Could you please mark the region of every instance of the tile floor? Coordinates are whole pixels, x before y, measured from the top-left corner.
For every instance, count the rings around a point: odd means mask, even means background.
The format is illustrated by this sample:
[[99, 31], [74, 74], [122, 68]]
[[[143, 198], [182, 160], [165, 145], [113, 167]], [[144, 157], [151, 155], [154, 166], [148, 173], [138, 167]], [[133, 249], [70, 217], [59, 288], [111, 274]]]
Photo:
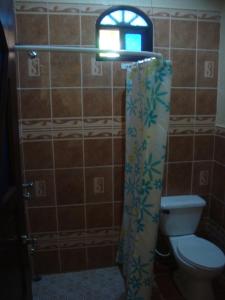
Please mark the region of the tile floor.
[[[33, 300], [125, 300], [124, 295], [125, 290], [123, 280], [119, 270], [117, 267], [111, 267], [109, 268], [97, 269], [78, 272], [47, 275], [43, 276], [41, 281], [37, 282], [33, 282]], [[152, 300], [184, 300], [184, 299], [177, 289], [173, 281], [172, 271], [175, 266], [170, 263], [163, 263], [156, 261], [155, 266], [155, 281], [152, 293]], [[215, 300], [225, 300], [225, 282], [219, 278], [214, 284]]]
[[112, 267], [108, 268], [99, 269], [68, 273], [63, 273], [59, 274], [47, 275], [43, 276], [41, 281], [37, 282], [33, 282], [33, 300], [107, 300], [119, 300], [124, 292], [125, 291], [122, 277], [118, 268], [116, 267]]

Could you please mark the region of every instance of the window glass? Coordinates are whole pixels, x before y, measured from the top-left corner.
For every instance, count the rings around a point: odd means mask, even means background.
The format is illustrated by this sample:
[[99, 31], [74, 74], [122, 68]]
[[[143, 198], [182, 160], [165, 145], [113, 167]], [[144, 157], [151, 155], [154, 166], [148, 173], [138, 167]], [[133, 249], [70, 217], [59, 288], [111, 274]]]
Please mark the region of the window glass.
[[109, 50], [111, 53], [104, 53], [102, 52], [95, 57], [99, 60], [107, 60], [107, 58], [113, 58], [112, 60], [117, 57], [121, 61], [136, 61], [139, 59], [143, 59], [143, 54], [135, 53], [132, 55], [124, 53], [117, 54], [117, 50], [125, 50], [137, 52], [146, 51], [153, 51], [153, 25], [151, 21], [147, 15], [136, 7], [122, 5], [120, 6], [112, 7], [108, 9], [99, 16], [96, 22], [96, 36], [98, 39], [96, 42], [96, 46], [100, 49]]
[[129, 11], [125, 11], [124, 14], [124, 22], [127, 23], [128, 23], [135, 18], [136, 18], [137, 15], [133, 12]]
[[[109, 29], [105, 30], [105, 29], [99, 31], [99, 47], [100, 49], [109, 50], [120, 50], [120, 31], [118, 30], [111, 30]], [[113, 53], [100, 53], [100, 56], [105, 57], [119, 57], [119, 54]]]
[[101, 24], [104, 25], [116, 25], [115, 19], [114, 21], [110, 16], [106, 16], [102, 19]]
[[139, 16], [133, 20], [130, 24], [134, 26], [148, 26], [148, 25], [144, 19], [141, 17]]
[[141, 34], [131, 34], [127, 33], [126, 35], [125, 33], [125, 49], [131, 51], [141, 51], [142, 49], [142, 41]]
[[118, 10], [116, 11], [111, 13], [110, 16], [114, 19], [119, 23], [123, 22], [123, 14], [122, 10]]

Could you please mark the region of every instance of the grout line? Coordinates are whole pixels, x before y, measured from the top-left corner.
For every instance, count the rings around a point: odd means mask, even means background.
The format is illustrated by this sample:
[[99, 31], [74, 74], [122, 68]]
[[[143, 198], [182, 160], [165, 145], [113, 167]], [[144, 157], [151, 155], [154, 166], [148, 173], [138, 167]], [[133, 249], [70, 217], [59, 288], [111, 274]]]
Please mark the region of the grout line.
[[[169, 158], [169, 144], [170, 136], [169, 131], [170, 121], [170, 117], [169, 115], [168, 123], [167, 140], [167, 152], [164, 154], [166, 155], [165, 162], [164, 161], [165, 166], [164, 169], [166, 173], [165, 176], [165, 190], [166, 196], [168, 193], [168, 187], [169, 171], [169, 167], [167, 159]], [[172, 30], [172, 25], [171, 16], [170, 14], [169, 21], [169, 58], [171, 61], [171, 48]], [[172, 79], [171, 81], [171, 91], [172, 89]], [[160, 191], [163, 192], [163, 191], [164, 190]]]
[[[56, 215], [56, 224], [57, 226], [56, 230], [57, 238], [57, 250], [59, 265], [59, 270], [62, 271], [62, 264], [59, 246], [58, 242], [59, 230], [59, 221], [58, 214], [57, 195], [56, 181], [55, 164], [55, 153], [54, 148], [53, 129], [53, 112], [52, 97], [51, 78], [52, 73], [51, 66], [51, 52], [48, 53], [49, 63], [49, 89], [50, 105], [51, 125], [51, 129], [52, 133], [51, 137], [52, 149], [53, 169], [53, 178], [54, 192], [54, 196]], [[47, 17], [48, 35], [48, 44], [50, 44], [50, 26], [49, 13], [47, 13]], [[49, 7], [49, 3], [47, 0], [47, 8]]]
[[[113, 166], [117, 167], [121, 167], [125, 165], [121, 164], [113, 164], [115, 165], [111, 164], [113, 165], [99, 165], [87, 166], [83, 167], [86, 169], [101, 168], [112, 168]], [[53, 171], [53, 169], [51, 168], [47, 169], [26, 169], [25, 172], [29, 172], [46, 171]], [[55, 168], [56, 172], [58, 170], [79, 170], [83, 168], [81, 165], [80, 167], [60, 168]]]
[[[84, 130], [85, 132], [84, 123], [84, 96], [83, 77], [84, 73], [83, 72], [83, 61], [84, 57], [81, 53], [80, 55], [80, 68], [81, 96], [81, 107], [82, 127], [82, 142], [83, 162], [83, 188], [84, 196], [83, 194], [84, 206], [84, 228], [85, 234], [86, 236], [87, 229], [87, 204], [86, 185], [86, 181], [85, 162], [85, 147], [84, 142], [85, 144]], [[85, 238], [85, 249], [86, 265], [87, 269], [89, 264], [88, 257], [88, 249], [86, 241], [86, 237]], [[81, 14], [79, 14], [80, 35], [80, 46], [82, 43], [82, 25]]]
[[[90, 169], [107, 168], [118, 167], [122, 167], [125, 165], [123, 164], [113, 164], [111, 165], [101, 165], [85, 166], [84, 168], [86, 169]], [[25, 173], [30, 172], [48, 171], [53, 171], [53, 169], [49, 168], [51, 169], [28, 169], [24, 170]], [[54, 169], [57, 171], [64, 170], [78, 170], [82, 169], [83, 167], [73, 167], [69, 168], [58, 168]], [[192, 163], [192, 159], [191, 161], [172, 161], [166, 162], [169, 164], [177, 164], [188, 163]], [[213, 161], [209, 159], [206, 160], [195, 160], [196, 163], [211, 162]], [[221, 163], [217, 161], [213, 160], [216, 163], [222, 166], [225, 166], [225, 164]]]
[[186, 163], [184, 164], [189, 163], [190, 164], [194, 162], [197, 163], [206, 163], [211, 162], [213, 161], [209, 159], [207, 160], [194, 160], [194, 159], [190, 161], [171, 161], [166, 163], [173, 165], [171, 164], [181, 164]]
[[[115, 161], [114, 152], [114, 115], [114, 68], [114, 64], [115, 63], [111, 62], [111, 91], [112, 109], [112, 164], [113, 166]], [[114, 167], [112, 167], [112, 183], [111, 181], [112, 187], [111, 185], [112, 193], [112, 228], [114, 231], [115, 223], [115, 198], [114, 189], [115, 191], [114, 183], [115, 185], [114, 178]]]
[[[171, 61], [171, 54], [172, 50], [171, 52], [172, 37], [172, 25], [171, 16], [170, 14], [169, 21], [169, 58]], [[172, 82], [171, 80], [171, 84], [172, 86]]]
[[[96, 202], [92, 201], [94, 202], [89, 202], [83, 203], [85, 202], [78, 203], [64, 204], [46, 205], [37, 205], [39, 206], [31, 205], [29, 203], [28, 209], [31, 210], [29, 209], [50, 208], [56, 208], [56, 205], [58, 208], [67, 207], [77, 207], [92, 206], [96, 206], [94, 205], [100, 206], [98, 205], [112, 204], [112, 201], [102, 201], [98, 202], [97, 200]], [[116, 203], [121, 203], [121, 201], [116, 201]], [[86, 229], [84, 228], [86, 231], [87, 229], [86, 227]]]
[[[78, 12], [63, 12], [65, 11], [59, 12], [45, 11], [41, 12], [37, 11], [23, 11], [15, 10], [16, 14], [21, 15], [27, 15], [25, 14], [32, 15], [37, 15], [35, 14], [42, 15], [48, 14], [51, 15], [70, 15], [75, 16], [80, 14], [82, 16], [90, 16], [97, 17], [100, 15], [99, 14], [92, 12], [94, 13]], [[172, 13], [168, 16], [163, 16], [151, 15], [150, 19], [158, 19], [163, 20], [167, 19], [171, 17], [172, 20], [185, 21], [195, 22], [197, 18], [197, 13], [195, 18], [176, 17], [172, 15]], [[200, 17], [200, 22], [214, 23], [218, 23], [222, 22], [220, 20], [210, 19], [201, 19]], [[188, 11], [192, 12], [194, 10], [192, 9], [188, 9]], [[165, 10], [171, 9], [169, 8], [162, 8]], [[197, 12], [201, 12], [203, 10], [198, 10], [197, 8]], [[155, 9], [160, 9], [156, 7]], [[143, 7], [140, 8], [143, 10]], [[217, 13], [220, 15], [220, 12]], [[185, 11], [187, 10], [186, 8]]]
[[211, 212], [212, 200], [212, 196], [215, 196], [213, 195], [212, 195], [213, 189], [214, 173], [216, 161], [215, 160], [215, 136], [216, 136], [214, 133], [213, 142], [213, 151], [212, 158], [211, 175], [211, 180], [209, 190], [210, 194], [211, 194], [209, 198], [209, 204], [208, 202], [209, 210], [208, 208], [209, 219], [210, 217]]
[[[196, 48], [183, 48], [171, 47], [172, 50], [188, 51], [199, 52], [209, 52], [218, 53], [219, 51], [219, 49], [207, 49], [197, 48], [197, 46], [196, 44]], [[198, 22], [197, 23], [198, 25]]]
[[[51, 88], [46, 86], [47, 87], [17, 87], [17, 90], [25, 90], [23, 91], [30, 90], [46, 90], [53, 89], [51, 90], [64, 89], [82, 89], [80, 88], [87, 89], [111, 89], [111, 86], [74, 86], [64, 87], [66, 86], [56, 87], [52, 86]], [[190, 90], [188, 89], [194, 90], [195, 88], [198, 90], [217, 90], [217, 87], [212, 87], [204, 86], [200, 87], [190, 86], [171, 86], [172, 89], [185, 89]], [[114, 89], [125, 89], [125, 86], [113, 86]]]
[[[171, 114], [170, 117], [186, 117], [184, 118], [191, 117], [200, 118], [205, 117], [210, 118], [215, 117], [215, 114], [197, 114], [199, 115], [193, 114]], [[103, 115], [99, 116], [84, 116], [84, 120], [100, 120], [104, 119], [112, 120], [112, 116], [110, 115]], [[82, 117], [80, 116], [78, 117], [57, 117], [51, 118], [54, 120], [52, 121], [62, 120], [71, 121], [69, 120], [75, 121], [73, 120], [78, 121], [82, 120]], [[34, 122], [41, 121], [49, 121], [52, 119], [48, 117], [49, 118], [22, 118], [21, 121], [36, 121]], [[123, 122], [125, 118], [125, 115], [115, 115], [114, 118], [121, 119]], [[54, 129], [57, 130], [65, 127], [62, 126], [64, 125], [55, 125]], [[71, 124], [70, 128], [79, 129], [80, 127], [81, 126], [74, 125], [72, 126]], [[99, 128], [101, 126], [97, 125], [95, 127]], [[87, 129], [90, 127], [86, 126], [85, 128]]]
[[[194, 114], [195, 116], [193, 122], [194, 131], [193, 132], [193, 147], [192, 152], [193, 160], [192, 164], [191, 181], [191, 195], [193, 192], [194, 180], [194, 175], [195, 163], [194, 165], [195, 157], [195, 141], [196, 131], [197, 123], [196, 125], [197, 109], [197, 83], [198, 77], [197, 79], [198, 73], [198, 52], [197, 48], [198, 44], [198, 17], [197, 15], [196, 30], [196, 37], [195, 44], [196, 48], [195, 53], [195, 84], [194, 95], [195, 99], [194, 108]], [[199, 181], [199, 177], [198, 179], [195, 178], [195, 180], [197, 180]]]

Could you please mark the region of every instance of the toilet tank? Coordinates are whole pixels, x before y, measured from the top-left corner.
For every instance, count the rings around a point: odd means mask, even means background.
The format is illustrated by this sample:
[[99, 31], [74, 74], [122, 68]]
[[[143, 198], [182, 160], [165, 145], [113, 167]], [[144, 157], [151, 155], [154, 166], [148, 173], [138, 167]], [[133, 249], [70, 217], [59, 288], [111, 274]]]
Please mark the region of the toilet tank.
[[166, 196], [161, 198], [161, 203], [160, 224], [160, 228], [163, 234], [169, 236], [174, 236], [194, 234], [199, 223], [203, 208], [206, 204], [204, 199], [196, 195], [183, 195], [181, 196]]

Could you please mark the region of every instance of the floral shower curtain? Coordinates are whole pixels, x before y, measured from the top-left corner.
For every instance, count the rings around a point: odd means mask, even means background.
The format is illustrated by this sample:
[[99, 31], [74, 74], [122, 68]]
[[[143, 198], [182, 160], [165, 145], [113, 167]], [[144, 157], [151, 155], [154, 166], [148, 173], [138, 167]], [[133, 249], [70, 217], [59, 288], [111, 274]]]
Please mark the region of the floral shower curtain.
[[167, 133], [169, 117], [171, 77], [172, 71], [171, 62], [160, 59], [149, 59], [139, 63], [135, 63], [127, 70], [126, 97], [126, 152], [125, 175], [125, 184], [124, 193], [125, 197], [123, 221], [117, 259], [118, 263], [122, 264], [127, 287], [127, 300], [150, 300], [151, 294], [153, 260], [158, 228], [160, 202], [166, 146]]

